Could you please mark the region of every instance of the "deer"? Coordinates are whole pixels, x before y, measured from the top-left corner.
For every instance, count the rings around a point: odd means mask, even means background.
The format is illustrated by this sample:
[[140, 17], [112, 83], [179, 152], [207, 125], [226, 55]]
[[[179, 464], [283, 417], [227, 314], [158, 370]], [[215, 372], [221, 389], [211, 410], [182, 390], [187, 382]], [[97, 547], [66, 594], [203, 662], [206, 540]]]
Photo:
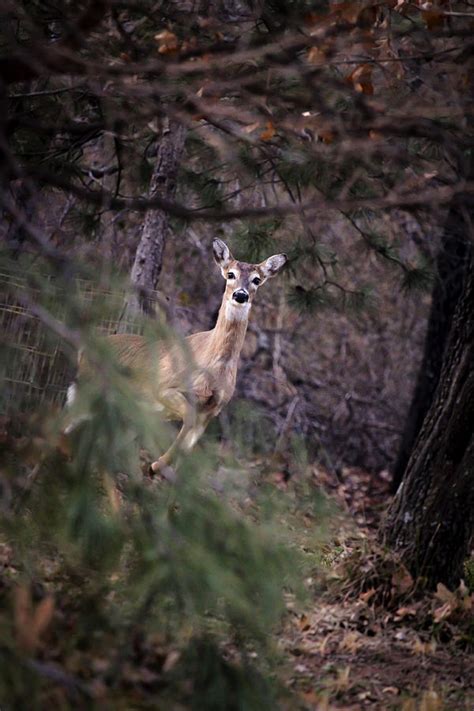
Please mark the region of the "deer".
[[[119, 364], [129, 369], [141, 393], [166, 420], [182, 422], [179, 433], [167, 451], [151, 464], [150, 473], [155, 474], [168, 468], [179, 451], [189, 452], [202, 436], [211, 420], [216, 417], [229, 402], [234, 394], [239, 361], [247, 330], [252, 303], [259, 288], [268, 280], [280, 273], [288, 259], [286, 254], [274, 254], [258, 264], [235, 261], [228, 246], [221, 239], [214, 239], [212, 246], [214, 260], [225, 281], [225, 287], [216, 323], [213, 329], [188, 335], [184, 340], [184, 348], [179, 344], [159, 343], [156, 348], [150, 348], [149, 340], [139, 335], [121, 333], [108, 336], [107, 340]], [[75, 385], [71, 385], [68, 394], [68, 404], [72, 403], [75, 397]], [[84, 357], [79, 357], [79, 376], [87, 367]]]

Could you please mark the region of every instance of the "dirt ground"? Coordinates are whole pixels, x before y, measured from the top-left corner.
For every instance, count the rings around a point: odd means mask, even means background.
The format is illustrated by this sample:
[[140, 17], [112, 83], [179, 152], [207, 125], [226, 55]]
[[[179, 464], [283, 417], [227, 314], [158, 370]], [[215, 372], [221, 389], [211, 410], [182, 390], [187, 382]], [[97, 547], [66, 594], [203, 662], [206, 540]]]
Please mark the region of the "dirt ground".
[[[273, 633], [272, 642], [277, 652], [276, 675], [288, 692], [281, 705], [282, 711], [396, 711], [474, 711], [474, 594], [464, 582], [454, 593], [439, 585], [435, 593], [422, 593], [402, 565], [376, 544], [376, 532], [388, 494], [389, 475], [383, 471], [377, 476], [355, 468], [346, 468], [336, 474], [312, 465], [313, 482], [338, 504], [339, 514], [330, 517], [334, 527], [325, 545], [323, 560], [313, 544], [316, 521], [311, 514], [298, 515], [289, 524], [291, 544], [300, 548], [311, 562], [320, 556], [313, 573], [305, 582], [310, 592], [304, 603], [288, 594], [286, 615], [281, 628]], [[71, 630], [75, 628], [81, 605], [88, 605], [69, 587], [62, 585], [53, 560], [45, 574], [47, 589], [57, 594], [58, 604], [50, 616], [52, 632], [31, 665], [44, 679], [45, 698], [49, 704], [65, 703], [72, 692], [82, 694], [90, 703], [113, 709], [146, 708], [166, 690], [166, 676], [180, 657], [180, 652], [159, 636], [138, 636], [128, 651], [118, 686], [112, 689], [107, 681], [117, 643], [113, 633], [101, 635], [95, 652], [68, 648]], [[8, 546], [0, 546], [0, 599], [11, 599], [18, 574]], [[269, 481], [290, 496], [295, 493], [295, 483], [280, 474], [269, 473]], [[229, 644], [228, 661], [235, 661], [240, 653]], [[183, 710], [186, 706], [174, 703], [159, 708]], [[76, 581], [76, 591], [81, 590], [82, 581]], [[44, 590], [38, 590], [34, 594], [44, 596]]]
[[400, 709], [404, 711], [472, 711], [474, 707], [474, 596], [463, 583], [455, 593], [440, 585], [434, 594], [423, 594], [417, 590], [408, 572], [394, 560], [380, 561], [375, 540], [375, 533], [387, 494], [388, 475], [374, 476], [361, 470], [347, 468], [338, 478], [316, 468], [315, 476], [351, 515], [358, 527], [342, 535], [340, 561], [331, 561], [327, 591], [315, 595], [313, 604], [304, 610], [294, 610], [280, 640], [288, 658], [287, 683], [301, 698], [306, 708], [322, 711], [334, 709], [349, 711]]

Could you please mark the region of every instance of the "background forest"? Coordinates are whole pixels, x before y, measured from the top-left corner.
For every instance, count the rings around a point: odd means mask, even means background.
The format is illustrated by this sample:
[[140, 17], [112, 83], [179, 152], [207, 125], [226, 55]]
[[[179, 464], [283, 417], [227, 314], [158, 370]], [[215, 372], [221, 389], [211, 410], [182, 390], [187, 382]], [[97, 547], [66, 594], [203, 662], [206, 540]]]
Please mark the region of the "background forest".
[[[286, 709], [471, 709], [474, 705], [472, 536], [474, 529], [474, 346], [472, 61], [474, 8], [471, 2], [375, 2], [98, 0], [90, 2], [0, 2], [0, 274], [1, 369], [0, 474], [0, 705], [4, 708], [41, 708]], [[137, 399], [129, 373], [114, 356], [103, 334], [141, 332], [154, 344], [182, 343], [184, 335], [214, 328], [225, 285], [211, 255], [214, 238], [225, 240], [238, 260], [256, 263], [277, 252], [289, 255], [285, 270], [257, 294], [240, 360], [235, 395], [190, 454], [183, 453], [168, 477], [149, 476], [151, 458], [169, 445], [174, 429]], [[77, 352], [85, 352], [91, 365], [90, 382], [79, 386], [80, 426], [66, 437], [65, 389], [75, 378]]]

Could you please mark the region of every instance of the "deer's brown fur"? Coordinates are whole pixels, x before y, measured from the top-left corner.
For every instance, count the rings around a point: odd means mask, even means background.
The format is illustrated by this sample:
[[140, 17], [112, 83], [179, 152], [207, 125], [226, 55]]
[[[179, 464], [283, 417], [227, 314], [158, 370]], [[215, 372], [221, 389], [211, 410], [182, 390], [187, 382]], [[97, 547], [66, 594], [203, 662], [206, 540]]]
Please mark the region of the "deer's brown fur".
[[[169, 463], [178, 448], [191, 449], [204, 431], [209, 421], [217, 416], [234, 394], [239, 358], [245, 337], [251, 304], [258, 287], [268, 278], [276, 275], [286, 262], [286, 255], [276, 255], [257, 265], [235, 261], [225, 243], [216, 239], [213, 244], [214, 258], [227, 282], [215, 327], [211, 330], [190, 335], [185, 340], [185, 347], [181, 344], [168, 345], [162, 342], [158, 345], [150, 344], [149, 340], [139, 335], [116, 334], [108, 338], [119, 362], [130, 369], [138, 391], [170, 420], [182, 421], [182, 427], [175, 441], [168, 450], [151, 468], [156, 471]], [[236, 302], [236, 293], [247, 300], [243, 303]], [[80, 371], [85, 369], [86, 365], [83, 361], [80, 365]]]

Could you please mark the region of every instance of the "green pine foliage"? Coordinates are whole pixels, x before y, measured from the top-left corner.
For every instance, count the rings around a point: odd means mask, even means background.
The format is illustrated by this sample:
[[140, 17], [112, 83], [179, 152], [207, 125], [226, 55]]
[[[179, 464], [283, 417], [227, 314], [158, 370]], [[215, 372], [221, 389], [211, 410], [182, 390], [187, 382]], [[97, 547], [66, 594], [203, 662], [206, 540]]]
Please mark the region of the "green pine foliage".
[[328, 289], [318, 286], [314, 288], [305, 288], [301, 285], [297, 285], [289, 291], [288, 298], [289, 304], [298, 311], [309, 313], [313, 313], [314, 311], [329, 307], [332, 303], [332, 298]]
[[235, 257], [240, 254], [245, 261], [257, 263], [261, 261], [270, 254], [275, 251], [275, 240], [274, 236], [282, 222], [276, 219], [268, 220], [248, 222], [243, 224], [234, 232], [231, 245], [235, 246]]
[[[41, 645], [25, 650], [14, 613], [19, 586], [36, 592], [35, 605], [49, 592], [55, 597], [55, 612], [49, 627], [48, 645], [58, 645], [57, 664], [67, 670], [73, 655], [80, 655], [86, 665], [98, 657], [107, 659], [102, 684], [122, 689], [124, 670], [136, 664], [136, 639], [162, 639], [167, 648], [176, 650], [180, 662], [162, 671], [163, 661], [154, 661], [159, 682], [155, 698], [180, 698], [189, 708], [275, 708], [277, 685], [271, 681], [272, 650], [269, 633], [285, 613], [284, 593], [299, 593], [304, 568], [297, 549], [286, 542], [281, 523], [287, 499], [262, 489], [248, 514], [242, 504], [250, 495], [229, 476], [216, 480], [219, 464], [213, 441], [179, 460], [174, 481], [160, 484], [142, 476], [141, 452], [161, 452], [173, 436], [170, 427], [138, 399], [128, 372], [115, 362], [105, 340], [97, 334], [97, 325], [111, 308], [104, 297], [95, 306], [81, 302], [79, 289], [64, 290], [59, 315], [57, 285], [51, 287], [51, 279], [41, 282], [34, 274], [36, 304], [71, 333], [78, 335], [91, 363], [90, 374], [78, 387], [78, 398], [70, 412], [45, 410], [22, 422], [22, 447], [2, 449], [2, 518], [0, 522], [0, 541], [11, 549], [17, 573], [0, 594], [9, 614], [0, 616], [2, 628], [2, 667], [0, 699], [13, 699], [18, 706], [40, 707], [44, 698], [41, 671], [31, 662]], [[170, 336], [160, 324], [142, 324], [151, 341], [162, 341]], [[70, 453], [62, 450], [60, 431], [77, 416], [77, 424], [69, 439]], [[222, 653], [222, 644], [236, 644], [242, 659], [229, 662]], [[87, 678], [78, 680], [77, 695], [90, 695]], [[67, 633], [64, 626], [73, 614], [75, 627]]]
[[101, 225], [101, 215], [94, 207], [90, 206], [85, 209], [72, 206], [67, 217], [67, 223], [81, 234], [83, 234], [87, 240], [92, 241], [96, 239]]
[[197, 196], [202, 206], [215, 208], [222, 207], [222, 190], [219, 181], [207, 171], [191, 170], [183, 169], [181, 172], [181, 185], [190, 189]]
[[408, 266], [404, 272], [403, 277], [402, 288], [408, 292], [418, 291], [419, 292], [430, 293], [432, 290], [435, 278], [435, 274], [431, 265], [425, 259], [420, 259], [416, 265], [412, 266]]
[[175, 679], [190, 677], [195, 679], [194, 692], [191, 698], [189, 694], [183, 693], [183, 701], [188, 703], [193, 711], [200, 711], [204, 709], [211, 711], [220, 711], [224, 708], [234, 711], [249, 709], [268, 711], [278, 708], [278, 697], [282, 692], [277, 681], [259, 671], [251, 657], [244, 657], [241, 665], [234, 664], [225, 659], [214, 640], [206, 635], [192, 641], [173, 675]]
[[288, 302], [295, 310], [303, 313], [310, 314], [325, 309], [330, 308], [352, 312], [357, 312], [367, 308], [373, 303], [373, 288], [369, 285], [364, 285], [357, 289], [347, 289], [343, 287], [335, 282], [324, 282], [314, 287], [306, 288], [300, 285], [297, 285], [291, 288], [288, 293]]
[[400, 265], [402, 264], [398, 251], [395, 245], [390, 242], [384, 235], [369, 229], [368, 231], [363, 230], [361, 231], [365, 246], [388, 264], [392, 263]]

